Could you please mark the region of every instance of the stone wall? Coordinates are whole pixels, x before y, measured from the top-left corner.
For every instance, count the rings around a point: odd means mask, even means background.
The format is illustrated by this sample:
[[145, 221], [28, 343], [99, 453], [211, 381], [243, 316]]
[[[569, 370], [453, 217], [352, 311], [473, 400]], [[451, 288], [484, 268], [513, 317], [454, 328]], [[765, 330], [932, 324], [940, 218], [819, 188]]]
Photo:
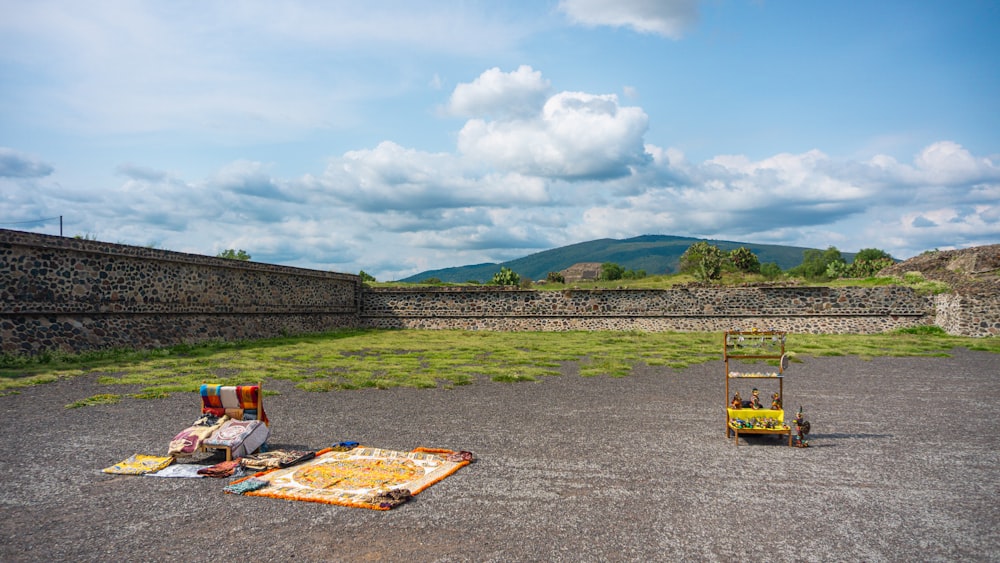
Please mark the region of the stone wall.
[[79, 351], [115, 347], [156, 347], [210, 340], [252, 339], [357, 326], [361, 286], [358, 276], [248, 262], [138, 247], [4, 230], [0, 230], [0, 353], [36, 353], [43, 350]]
[[1000, 336], [1000, 296], [951, 294], [927, 297], [904, 287], [840, 288], [786, 286], [722, 288], [692, 287], [663, 290], [588, 290], [536, 291], [490, 287], [436, 288], [363, 288], [358, 276], [240, 261], [145, 248], [5, 230], [0, 230], [0, 354], [32, 354], [47, 350], [81, 351], [116, 347], [150, 348], [213, 340], [241, 340], [355, 327], [520, 331], [563, 331], [567, 330], [712, 331], [754, 327], [804, 333], [881, 333], [904, 327], [937, 324], [951, 334], [971, 336]]
[[933, 298], [918, 295], [909, 288], [893, 286], [867, 288], [783, 287], [712, 288], [683, 288], [667, 290], [586, 290], [542, 291], [490, 288], [422, 288], [418, 289], [370, 288], [363, 292], [360, 319], [364, 327], [483, 330], [631, 330], [654, 331], [717, 331], [755, 327], [806, 333], [877, 333], [935, 322]]
[[943, 294], [935, 296], [936, 319], [935, 323], [950, 334], [979, 337], [994, 336], [1000, 336], [1000, 295]]

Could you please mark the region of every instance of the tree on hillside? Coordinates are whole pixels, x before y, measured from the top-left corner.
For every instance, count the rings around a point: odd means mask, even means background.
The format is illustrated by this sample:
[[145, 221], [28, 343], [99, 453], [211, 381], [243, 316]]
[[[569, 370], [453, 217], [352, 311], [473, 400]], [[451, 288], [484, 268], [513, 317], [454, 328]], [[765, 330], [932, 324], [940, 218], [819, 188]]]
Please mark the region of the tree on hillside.
[[216, 256], [220, 258], [231, 259], [244, 261], [248, 261], [252, 258], [245, 250], [241, 249], [237, 250], [231, 249], [227, 249], [221, 252]]

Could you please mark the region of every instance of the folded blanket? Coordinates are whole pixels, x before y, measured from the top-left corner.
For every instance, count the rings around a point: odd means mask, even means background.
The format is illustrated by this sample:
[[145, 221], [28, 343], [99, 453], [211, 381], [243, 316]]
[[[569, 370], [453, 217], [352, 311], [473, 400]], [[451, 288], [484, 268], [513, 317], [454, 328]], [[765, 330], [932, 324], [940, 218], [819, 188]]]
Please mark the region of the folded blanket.
[[248, 479], [231, 484], [223, 489], [225, 493], [240, 494], [244, 494], [244, 493], [260, 489], [268, 486], [269, 482], [254, 478], [248, 478]]
[[139, 475], [160, 470], [170, 465], [174, 461], [174, 457], [166, 456], [167, 457], [141, 454], [133, 454], [132, 456], [112, 466], [101, 470], [105, 473], [114, 474]]
[[245, 468], [259, 471], [268, 469], [285, 468], [314, 458], [316, 455], [316, 451], [280, 450], [275, 450], [273, 451], [260, 453], [243, 457], [241, 461], [241, 466]]
[[225, 423], [229, 419], [225, 416], [217, 417], [207, 414], [201, 417], [191, 426], [177, 434], [169, 444], [168, 450], [168, 454], [174, 456], [190, 456], [197, 450], [203, 440], [209, 437]]
[[186, 463], [187, 464], [177, 464], [171, 465], [161, 470], [145, 474], [146, 477], [177, 478], [202, 478], [205, 476], [200, 474], [200, 470], [210, 466]]
[[223, 478], [233, 476], [240, 465], [240, 459], [233, 459], [235, 460], [226, 461], [207, 467], [198, 470], [198, 473], [206, 477], [219, 478]]

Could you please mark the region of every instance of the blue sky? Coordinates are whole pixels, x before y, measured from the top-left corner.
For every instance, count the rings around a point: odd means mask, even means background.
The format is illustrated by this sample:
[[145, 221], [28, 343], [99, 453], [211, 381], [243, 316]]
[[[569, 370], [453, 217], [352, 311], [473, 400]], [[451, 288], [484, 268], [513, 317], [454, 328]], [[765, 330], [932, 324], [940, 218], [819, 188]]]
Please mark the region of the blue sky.
[[587, 240], [661, 234], [838, 249], [881, 248], [902, 259], [925, 251], [1000, 243], [1000, 3], [989, 1], [818, 1], [656, 0], [280, 2], [0, 0], [0, 227], [55, 234], [62, 215], [65, 235], [211, 255], [228, 248], [245, 249], [257, 261], [398, 279], [429, 269], [500, 261]]

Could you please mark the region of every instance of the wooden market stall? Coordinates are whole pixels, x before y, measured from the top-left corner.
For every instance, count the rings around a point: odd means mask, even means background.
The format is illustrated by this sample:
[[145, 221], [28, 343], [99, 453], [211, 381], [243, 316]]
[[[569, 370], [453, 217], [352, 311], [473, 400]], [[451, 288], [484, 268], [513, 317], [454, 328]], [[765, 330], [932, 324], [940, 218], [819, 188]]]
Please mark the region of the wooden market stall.
[[[726, 375], [726, 437], [734, 436], [734, 442], [738, 445], [740, 434], [757, 434], [788, 435], [789, 446], [792, 446], [792, 432], [784, 417], [784, 371], [787, 366], [787, 357], [785, 353], [786, 333], [780, 331], [725, 331], [723, 351]], [[749, 372], [735, 371], [734, 367], [743, 369], [741, 362], [749, 360], [756, 361], [778, 360], [778, 366], [765, 365], [762, 370]], [[754, 387], [750, 397], [744, 399], [736, 388], [731, 396], [731, 381], [747, 381], [753, 381]], [[767, 388], [771, 392], [761, 398], [756, 385]]]

